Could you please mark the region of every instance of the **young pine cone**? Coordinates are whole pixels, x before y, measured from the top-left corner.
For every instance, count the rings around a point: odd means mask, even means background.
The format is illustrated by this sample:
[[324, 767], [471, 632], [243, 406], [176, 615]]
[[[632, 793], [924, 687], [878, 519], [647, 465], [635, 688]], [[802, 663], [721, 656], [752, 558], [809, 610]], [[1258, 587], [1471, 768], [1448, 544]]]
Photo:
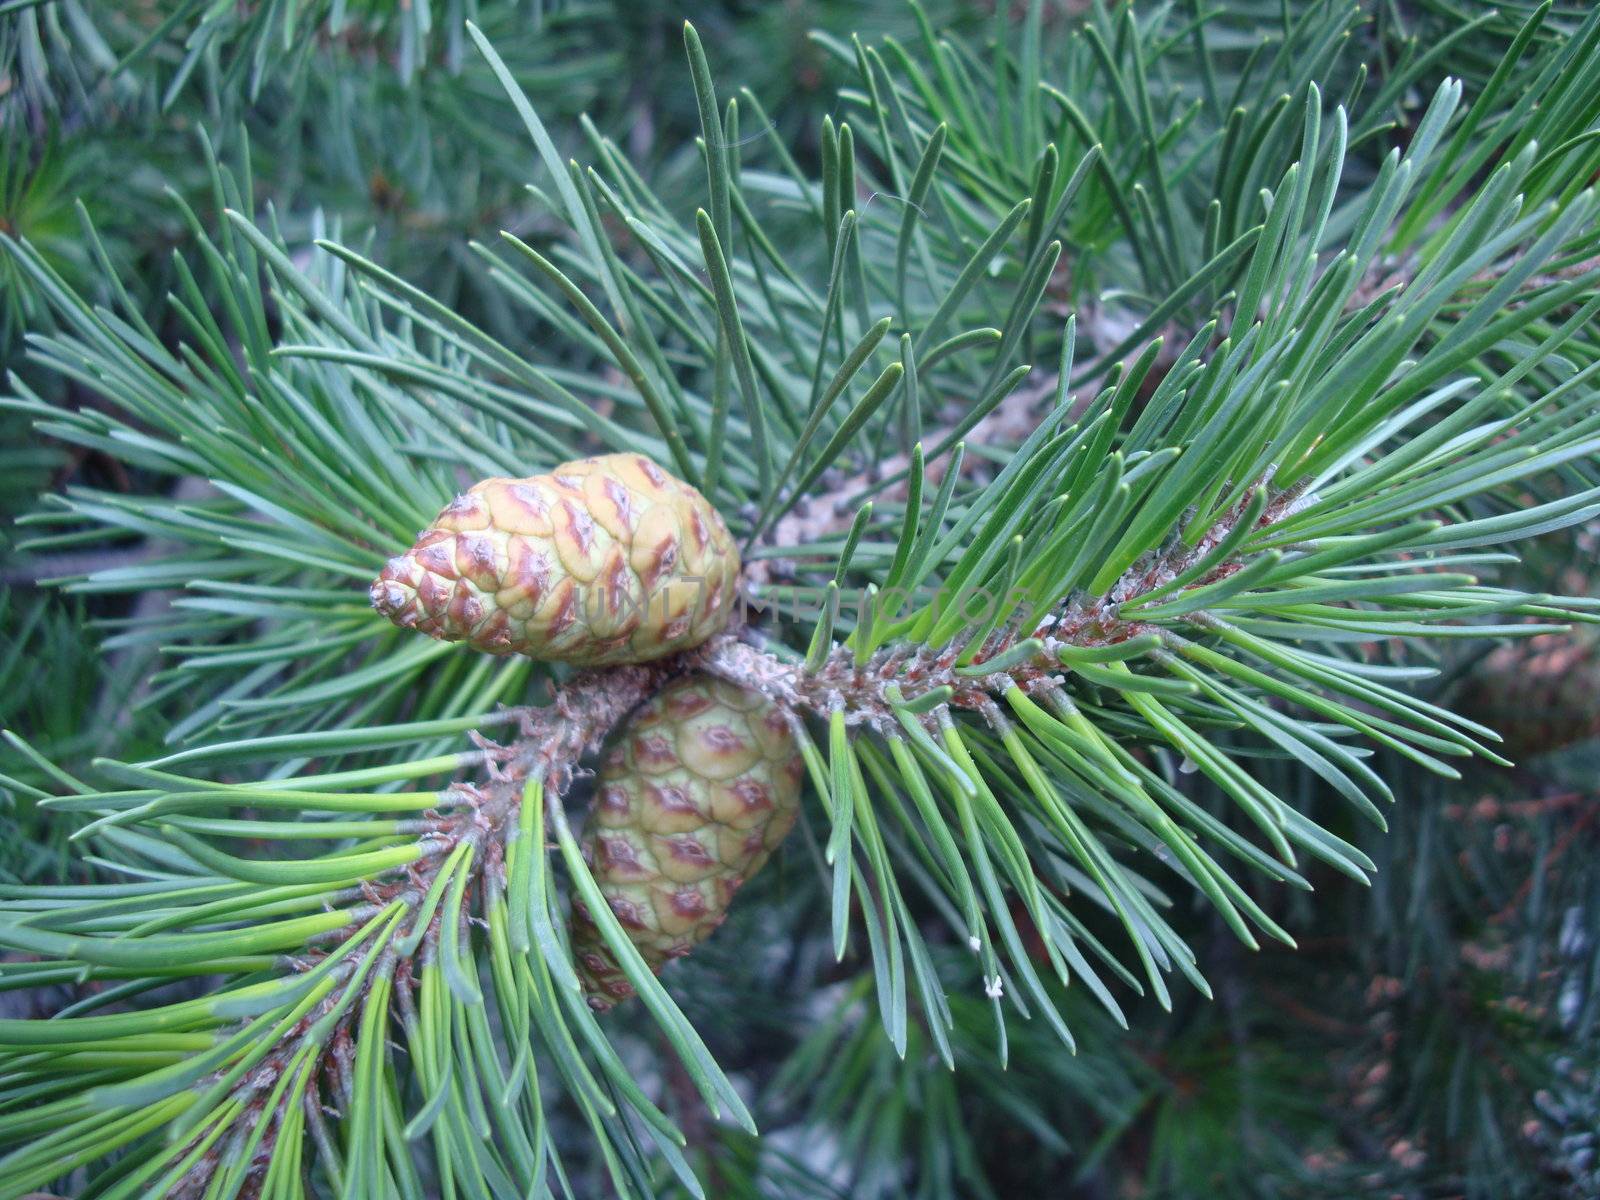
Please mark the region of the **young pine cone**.
[[389, 561], [371, 588], [372, 605], [397, 624], [445, 641], [463, 641], [480, 650], [590, 666], [645, 662], [698, 645], [726, 626], [733, 606], [740, 570], [739, 554], [721, 517], [698, 491], [637, 454], [610, 454], [562, 464], [549, 473], [522, 479], [491, 478], [478, 483], [446, 507], [408, 552]]
[[[597, 883], [624, 929], [653, 970], [688, 953], [720, 924], [737, 889], [758, 870], [791, 829], [798, 813], [803, 763], [783, 711], [759, 694], [699, 673], [674, 682], [631, 714], [605, 757], [584, 833], [584, 850]], [[573, 950], [591, 1007], [602, 1012], [633, 993], [585, 906], [575, 901], [572, 922]]]

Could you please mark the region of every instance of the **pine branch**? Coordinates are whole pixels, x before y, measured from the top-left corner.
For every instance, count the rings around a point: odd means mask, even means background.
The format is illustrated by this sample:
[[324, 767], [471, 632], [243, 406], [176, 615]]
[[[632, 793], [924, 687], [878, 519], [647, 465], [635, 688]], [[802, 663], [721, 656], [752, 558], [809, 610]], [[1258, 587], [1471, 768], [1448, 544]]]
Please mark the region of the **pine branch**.
[[[1104, 595], [1087, 603], [1074, 602], [1023, 630], [1006, 621], [966, 662], [962, 647], [936, 651], [902, 645], [876, 652], [863, 664], [852, 647], [833, 647], [817, 669], [796, 666], [769, 655], [760, 655], [728, 634], [710, 642], [701, 660], [705, 668], [734, 682], [760, 689], [787, 705], [820, 714], [843, 710], [848, 723], [867, 723], [883, 734], [896, 729], [895, 711], [948, 692], [948, 700], [914, 710], [923, 723], [934, 728], [946, 706], [980, 711], [994, 724], [1000, 718], [991, 697], [1015, 687], [1029, 694], [1046, 693], [1058, 706], [1067, 704], [1060, 687], [1062, 667], [1071, 670], [1073, 650], [1104, 651], [1140, 639], [1139, 653], [1149, 653], [1164, 633], [1157, 624], [1121, 617], [1122, 605], [1134, 606], [1161, 592], [1168, 603], [1180, 603], [1185, 593], [1207, 587], [1236, 573], [1243, 564], [1238, 558], [1224, 558], [1183, 587], [1175, 587], [1220, 545], [1233, 539], [1237, 525], [1248, 513], [1255, 529], [1269, 530], [1278, 517], [1292, 513], [1299, 491], [1290, 488], [1267, 501], [1263, 510], [1253, 503], [1254, 492], [1217, 521], [1195, 547], [1180, 546], [1128, 569]], [[1185, 613], [1186, 621], [1202, 628], [1214, 618], [1202, 608]], [[915, 691], [891, 702], [885, 691], [902, 685]], [[946, 605], [958, 605], [971, 597], [940, 597]], [[1115, 652], [1081, 660], [1117, 661]]]
[[[906, 500], [912, 458], [909, 453], [896, 453], [842, 478], [827, 478], [772, 524], [760, 539], [762, 546], [800, 546], [825, 542], [849, 530], [864, 500], [870, 496], [876, 504]], [[992, 411], [964, 431], [960, 421], [923, 430], [922, 444], [950, 449], [925, 460], [923, 479], [937, 488], [959, 449], [957, 443], [999, 447], [1019, 444], [1039, 425], [1046, 400], [1058, 390], [1058, 380], [1048, 377], [1024, 389], [1007, 394]], [[792, 574], [792, 567], [785, 571], [782, 559], [755, 559], [746, 567], [746, 577], [756, 592], [777, 573]], [[979, 485], [994, 474], [992, 465], [975, 456], [959, 458], [964, 479]]]
[[[1209, 39], [1210, 14], [1102, 12], [1048, 53], [1035, 4], [1015, 45], [924, 36], [918, 49], [825, 42], [859, 81], [822, 135], [820, 179], [805, 174], [774, 129], [746, 162], [739, 107], [719, 100], [701, 39], [686, 34], [707, 209], [683, 219], [598, 128], [584, 127], [594, 168], [574, 166], [487, 36], [471, 31], [539, 153], [541, 221], [472, 256], [511, 317], [489, 329], [371, 255], [250, 219], [260, 206], [213, 161], [208, 181], [230, 214], [178, 270], [174, 341], [130, 295], [96, 305], [27, 243], [4, 251], [59, 324], [32, 341], [37, 364], [106, 396], [104, 407], [66, 410], [21, 380], [6, 408], [157, 480], [214, 479], [205, 497], [77, 489], [29, 520], [33, 550], [56, 554], [110, 537], [168, 543], [167, 554], [76, 580], [79, 591], [188, 594], [116, 633], [117, 646], [160, 646], [172, 665], [149, 700], [181, 711], [162, 757], [68, 769], [16, 737], [25, 795], [68, 817], [105, 882], [0, 890], [0, 942], [31, 960], [0, 965], [3, 985], [104, 984], [51, 1022], [0, 1022], [6, 1186], [35, 1187], [91, 1163], [105, 1195], [170, 1190], [198, 1170], [206, 1191], [295, 1195], [307, 1167], [343, 1195], [423, 1194], [432, 1169], [473, 1194], [572, 1189], [552, 1113], [574, 1111], [614, 1189], [642, 1197], [663, 1162], [690, 1188], [681, 1138], [585, 1003], [564, 924], [580, 903], [708, 1107], [750, 1127], [744, 1103], [608, 904], [562, 803], [605, 734], [676, 675], [701, 668], [764, 694], [783, 708], [816, 797], [833, 958], [862, 945], [884, 1037], [860, 1052], [896, 1080], [915, 1047], [954, 1061], [974, 1028], [1028, 1012], [1066, 1054], [1087, 1022], [1127, 1023], [1119, 995], [1173, 1007], [1172, 979], [1211, 991], [1174, 888], [1197, 892], [1240, 943], [1295, 939], [1259, 878], [1310, 892], [1313, 859], [1364, 883], [1377, 864], [1312, 797], [1325, 792], [1378, 826], [1394, 790], [1373, 749], [1445, 778], [1463, 761], [1502, 763], [1492, 732], [1413, 687], [1428, 671], [1369, 649], [1538, 633], [1597, 607], [1479, 578], [1505, 564], [1499, 547], [1600, 513], [1595, 165], [1594, 105], [1582, 87], [1600, 16], [1554, 38], [1543, 7], [1514, 29], [1476, 18], [1454, 41], [1504, 31], [1504, 63], [1468, 98], [1418, 46], [1372, 84], [1344, 52], [1357, 8], [1316, 5], [1253, 58]], [[485, 657], [389, 628], [360, 593], [466, 483], [520, 477], [600, 448], [646, 457], [700, 487], [756, 557], [745, 573], [766, 607], [753, 622], [673, 657], [554, 682], [550, 664]], [[508, 612], [535, 600], [484, 554], [457, 572]], [[1403, 149], [1380, 149], [1403, 95], [1434, 87]], [[1093, 293], [1095, 360], [1074, 370], [1081, 331], [1058, 310]], [[146, 993], [170, 978], [210, 981], [198, 997], [154, 1004]], [[959, 1132], [946, 1085], [925, 1128]], [[1041, 387], [1025, 387], [1033, 360], [1061, 364]], [[1242, 1090], [1269, 1066], [1240, 1051]]]

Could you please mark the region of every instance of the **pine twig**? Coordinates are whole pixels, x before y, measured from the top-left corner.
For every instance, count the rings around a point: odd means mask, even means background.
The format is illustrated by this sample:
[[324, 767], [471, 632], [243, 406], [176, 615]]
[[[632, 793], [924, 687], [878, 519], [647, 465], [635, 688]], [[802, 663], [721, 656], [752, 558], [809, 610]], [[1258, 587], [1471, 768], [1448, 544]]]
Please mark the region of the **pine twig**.
[[[1085, 603], [1075, 599], [1025, 631], [1012, 624], [1001, 626], [967, 667], [957, 674], [960, 645], [933, 649], [922, 645], [909, 653], [904, 645], [878, 651], [858, 666], [852, 648], [835, 646], [815, 672], [778, 658], [742, 639], [738, 631], [722, 634], [689, 656], [694, 664], [733, 683], [759, 691], [787, 709], [824, 714], [843, 711], [846, 721], [887, 732], [897, 724], [896, 703], [887, 695], [890, 687], [906, 689], [905, 701], [949, 687], [951, 697], [917, 716], [932, 729], [950, 708], [978, 711], [995, 718], [993, 696], [1016, 686], [1029, 693], [1058, 691], [1065, 672], [1057, 654], [1061, 647], [1090, 648], [1117, 644], [1156, 630], [1154, 626], [1120, 616], [1120, 607], [1170, 583], [1227, 537], [1249, 503], [1243, 500], [1194, 547], [1170, 550], [1131, 567], [1104, 595]], [[1293, 511], [1300, 495], [1292, 488], [1275, 496], [1258, 521], [1264, 529]], [[1012, 647], [1036, 639], [1042, 648], [1026, 661], [984, 673], [982, 664], [999, 661]], [[1241, 563], [1231, 559], [1216, 566], [1188, 586], [1198, 588], [1237, 572]], [[1187, 615], [1190, 623], [1205, 624], [1204, 610]]]
[[[901, 451], [841, 477], [824, 477], [823, 486], [798, 503], [774, 523], [761, 540], [765, 546], [802, 546], [840, 535], [849, 529], [867, 491], [884, 478], [904, 473], [910, 465], [910, 454]], [[1025, 440], [1039, 424], [1041, 404], [1056, 390], [1058, 379], [1053, 374], [1039, 381], [1035, 386], [1010, 393], [990, 413], [975, 424], [964, 440], [976, 445], [1016, 445]], [[760, 587], [782, 572], [777, 564], [783, 560], [760, 559], [749, 562], [744, 570], [748, 582]], [[950, 450], [926, 462], [926, 478], [936, 488], [952, 461]], [[925, 445], [936, 446], [948, 438], [958, 426], [952, 424], [925, 429], [923, 439]], [[903, 500], [909, 485], [903, 480], [876, 493], [874, 499]], [[962, 472], [977, 478], [990, 465], [973, 455], [963, 459]]]

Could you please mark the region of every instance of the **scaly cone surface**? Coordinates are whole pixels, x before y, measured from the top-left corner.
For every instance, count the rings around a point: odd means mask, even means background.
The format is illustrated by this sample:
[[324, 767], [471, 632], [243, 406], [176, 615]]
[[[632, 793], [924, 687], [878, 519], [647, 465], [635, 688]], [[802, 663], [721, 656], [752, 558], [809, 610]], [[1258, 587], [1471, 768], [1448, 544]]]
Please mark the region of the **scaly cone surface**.
[[495, 654], [516, 654], [588, 667], [645, 662], [699, 645], [728, 625], [740, 572], [740, 557], [722, 518], [697, 490], [636, 453], [617, 453], [573, 461], [526, 479], [484, 479], [445, 508], [408, 552], [390, 560], [370, 589], [373, 606], [398, 625]]
[[1569, 632], [1551, 633], [1503, 644], [1487, 655], [1474, 673], [1458, 702], [1460, 710], [1487, 724], [1503, 736], [1503, 752], [1517, 760], [1563, 749], [1600, 735], [1600, 704], [1596, 684], [1600, 682], [1600, 642], [1588, 628]]
[[[584, 833], [584, 849], [598, 885], [624, 929], [653, 970], [688, 953], [720, 925], [738, 888], [756, 873], [792, 828], [797, 816], [804, 766], [784, 711], [760, 694], [698, 673], [673, 682], [637, 710], [622, 727], [604, 759]], [[574, 952], [591, 1006], [603, 1011], [633, 993], [586, 908], [575, 902], [571, 929]]]

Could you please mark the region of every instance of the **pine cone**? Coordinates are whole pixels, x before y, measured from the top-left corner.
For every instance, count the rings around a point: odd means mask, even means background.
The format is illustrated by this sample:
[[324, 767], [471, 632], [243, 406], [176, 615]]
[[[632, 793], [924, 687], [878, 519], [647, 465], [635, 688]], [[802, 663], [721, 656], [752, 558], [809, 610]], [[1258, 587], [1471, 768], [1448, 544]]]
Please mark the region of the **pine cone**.
[[740, 558], [722, 518], [699, 492], [638, 454], [611, 454], [566, 463], [545, 474], [523, 479], [492, 478], [478, 483], [444, 509], [408, 552], [389, 561], [371, 588], [372, 605], [393, 621], [444, 641], [463, 641], [480, 650], [590, 666], [645, 662], [699, 645], [728, 624], [740, 571]]
[[1465, 689], [1459, 705], [1461, 711], [1500, 733], [1504, 741], [1499, 750], [1513, 760], [1559, 750], [1600, 735], [1600, 644], [1587, 629], [1547, 634], [1505, 643], [1489, 653]]
[[[633, 713], [605, 757], [585, 829], [584, 850], [597, 882], [625, 930], [653, 970], [688, 953], [721, 923], [738, 888], [759, 869], [792, 828], [798, 813], [803, 764], [784, 713], [760, 694], [699, 673], [674, 682]], [[582, 902], [573, 903], [572, 944], [591, 1007], [602, 1012], [633, 993]]]

